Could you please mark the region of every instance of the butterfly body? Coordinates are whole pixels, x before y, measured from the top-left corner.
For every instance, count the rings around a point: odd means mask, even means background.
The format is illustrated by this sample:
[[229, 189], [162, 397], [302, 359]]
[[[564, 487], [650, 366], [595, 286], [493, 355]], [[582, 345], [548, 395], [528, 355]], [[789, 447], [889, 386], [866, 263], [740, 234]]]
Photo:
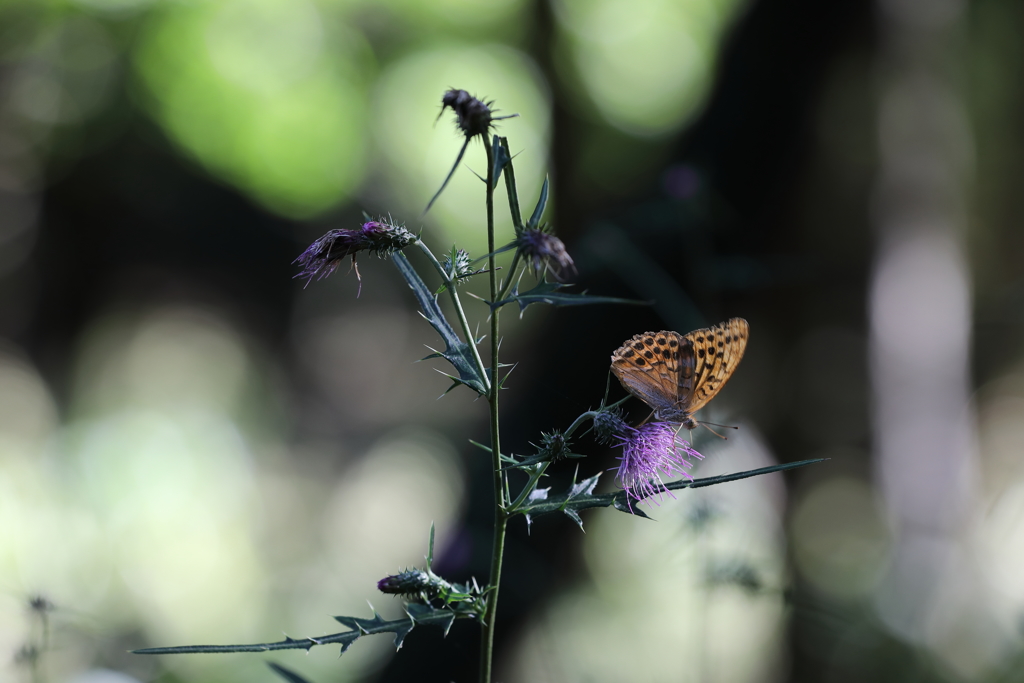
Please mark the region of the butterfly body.
[[714, 327], [699, 329], [684, 335], [671, 331], [648, 332], [634, 336], [612, 354], [612, 371], [626, 389], [653, 409], [655, 418], [660, 421], [678, 423], [691, 430], [698, 424], [691, 416], [713, 398], [729, 379], [743, 355], [749, 334], [749, 326], [743, 318], [733, 318]]

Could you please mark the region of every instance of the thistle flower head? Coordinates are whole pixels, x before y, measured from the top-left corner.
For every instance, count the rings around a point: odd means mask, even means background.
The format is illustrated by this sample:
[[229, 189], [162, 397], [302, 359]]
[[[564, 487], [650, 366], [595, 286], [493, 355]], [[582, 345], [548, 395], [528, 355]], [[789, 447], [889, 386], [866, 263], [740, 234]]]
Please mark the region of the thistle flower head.
[[630, 499], [639, 501], [664, 492], [662, 476], [670, 478], [679, 475], [692, 479], [687, 471], [692, 465], [689, 457], [703, 459], [702, 455], [693, 448], [690, 443], [679, 438], [674, 425], [664, 422], [652, 422], [633, 428], [618, 436], [619, 444], [624, 449], [616, 477]]
[[303, 269], [294, 278], [307, 278], [307, 285], [315, 278], [319, 280], [335, 272], [344, 258], [350, 255], [358, 280], [359, 275], [356, 263], [356, 254], [362, 251], [368, 251], [379, 256], [386, 256], [407, 246], [415, 240], [416, 236], [404, 228], [382, 221], [367, 221], [354, 230], [345, 228], [331, 230], [311, 244], [293, 263], [298, 263]]
[[617, 408], [599, 410], [593, 419], [594, 438], [597, 442], [605, 445], [609, 445], [615, 442], [616, 438], [629, 433], [633, 429], [624, 421], [621, 411]]
[[563, 281], [567, 274], [576, 272], [574, 261], [566, 250], [562, 241], [548, 230], [543, 228], [526, 228], [519, 233], [516, 239], [517, 248], [524, 259], [538, 277], [545, 273], [550, 271], [557, 281]]

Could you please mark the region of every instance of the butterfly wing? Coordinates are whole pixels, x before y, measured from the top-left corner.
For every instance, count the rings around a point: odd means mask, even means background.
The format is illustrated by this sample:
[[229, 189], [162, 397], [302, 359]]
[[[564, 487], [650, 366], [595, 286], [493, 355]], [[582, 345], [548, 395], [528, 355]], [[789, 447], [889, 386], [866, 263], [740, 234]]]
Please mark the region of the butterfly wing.
[[693, 347], [695, 365], [694, 370], [692, 394], [688, 403], [685, 407], [688, 414], [692, 414], [708, 403], [722, 388], [734, 372], [744, 353], [749, 334], [749, 325], [743, 318], [733, 318], [714, 327], [701, 329], [689, 333], [684, 337]]
[[691, 342], [682, 335], [671, 331], [641, 333], [630, 339], [613, 353], [611, 369], [625, 389], [652, 408], [659, 419], [674, 421], [681, 420], [686, 407], [691, 401], [694, 383], [694, 354]]

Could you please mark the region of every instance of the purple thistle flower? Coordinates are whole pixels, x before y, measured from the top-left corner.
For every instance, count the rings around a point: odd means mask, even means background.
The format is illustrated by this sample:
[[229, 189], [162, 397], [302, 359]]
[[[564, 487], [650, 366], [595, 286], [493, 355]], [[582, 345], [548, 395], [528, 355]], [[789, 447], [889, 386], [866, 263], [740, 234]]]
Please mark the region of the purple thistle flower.
[[676, 429], [672, 424], [663, 422], [645, 423], [637, 428], [627, 427], [625, 432], [617, 436], [623, 449], [617, 478], [630, 500], [642, 501], [656, 494], [664, 494], [662, 475], [668, 478], [681, 474], [692, 480], [692, 476], [686, 471], [693, 465], [688, 456], [703, 460], [703, 455], [694, 449], [689, 442], [678, 438]]
[[527, 228], [520, 232], [516, 241], [520, 253], [538, 277], [549, 270], [560, 283], [569, 272], [575, 273], [576, 269], [572, 258], [567, 252], [563, 243], [558, 237], [543, 229]]
[[361, 280], [356, 262], [356, 254], [361, 251], [369, 251], [379, 256], [386, 256], [408, 245], [416, 240], [416, 236], [404, 228], [381, 221], [368, 221], [356, 229], [333, 229], [315, 241], [293, 262], [302, 265], [302, 271], [295, 278], [307, 277], [306, 287], [315, 278], [319, 280], [335, 272], [344, 258], [349, 255], [361, 288]]

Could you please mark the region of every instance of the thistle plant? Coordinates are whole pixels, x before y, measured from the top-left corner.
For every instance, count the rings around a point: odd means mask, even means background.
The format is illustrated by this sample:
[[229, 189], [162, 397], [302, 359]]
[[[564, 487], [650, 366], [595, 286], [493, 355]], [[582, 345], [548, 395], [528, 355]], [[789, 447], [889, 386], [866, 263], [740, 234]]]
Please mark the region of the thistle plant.
[[[645, 519], [641, 504], [661, 502], [674, 491], [708, 486], [802, 466], [819, 460], [804, 461], [695, 480], [689, 472], [694, 462], [705, 457], [679, 436], [680, 429], [698, 424], [689, 415], [712, 396], [717, 387], [698, 404], [683, 404], [643, 389], [643, 377], [628, 375], [638, 367], [649, 367], [663, 358], [676, 363], [674, 372], [688, 378], [697, 356], [688, 338], [676, 333], [647, 333], [651, 338], [638, 335], [613, 355], [613, 370], [628, 390], [654, 408], [656, 421], [629, 425], [619, 407], [630, 395], [610, 404], [607, 392], [596, 408], [583, 412], [569, 426], [541, 433], [533, 443], [535, 453], [519, 455], [502, 451], [499, 400], [509, 365], [499, 361], [501, 312], [512, 303], [522, 312], [532, 305], [635, 305], [643, 302], [570, 291], [567, 281], [576, 271], [575, 263], [551, 226], [542, 222], [551, 189], [546, 178], [529, 218], [522, 214], [508, 139], [493, 133], [496, 120], [493, 105], [458, 89], [443, 94], [441, 115], [451, 108], [465, 141], [449, 173], [427, 207], [428, 211], [458, 168], [472, 140], [483, 142], [487, 170], [483, 188], [488, 254], [475, 258], [455, 246], [439, 260], [422, 236], [389, 219], [368, 219], [356, 227], [335, 229], [315, 241], [295, 260], [307, 285], [334, 273], [348, 256], [358, 281], [357, 255], [363, 251], [390, 259], [410, 288], [423, 316], [441, 338], [442, 347], [426, 358], [441, 358], [450, 365], [448, 390], [470, 390], [487, 401], [490, 442], [475, 445], [489, 457], [493, 500], [493, 528], [490, 572], [485, 582], [454, 583], [433, 570], [434, 529], [431, 525], [424, 566], [385, 576], [376, 584], [379, 591], [403, 600], [404, 617], [387, 621], [374, 611], [372, 617], [339, 616], [334, 618], [348, 630], [328, 635], [246, 645], [208, 645], [152, 648], [135, 651], [141, 654], [260, 652], [336, 644], [343, 654], [357, 639], [373, 634], [391, 633], [397, 649], [416, 626], [435, 626], [446, 632], [458, 618], [477, 622], [481, 635], [479, 682], [490, 683], [506, 535], [510, 521], [521, 516], [528, 526], [539, 515], [561, 513], [583, 528], [580, 512], [590, 508], [610, 508]], [[540, 487], [550, 468], [573, 467], [567, 461], [586, 457], [577, 451], [588, 432], [593, 443], [622, 448], [617, 477], [619, 491], [595, 494], [601, 473], [573, 482], [563, 492]], [[503, 177], [514, 234], [500, 247], [495, 228], [495, 193]], [[468, 310], [460, 296], [459, 283], [482, 275], [487, 277], [489, 297]], [[425, 279], [403, 252], [417, 248], [425, 257], [434, 273]], [[700, 336], [699, 358], [715, 358], [712, 338]], [[271, 668], [287, 681], [304, 681], [300, 675], [273, 663]], [[467, 310], [489, 326], [488, 334], [478, 337]], [[497, 256], [512, 251], [511, 264], [499, 271]], [[449, 298], [453, 316], [446, 315], [439, 304], [441, 295]], [[718, 368], [734, 369], [739, 356], [719, 362]], [[725, 380], [720, 376], [703, 379], [705, 388]], [[486, 364], [479, 349], [485, 338], [489, 347]], [[692, 385], [688, 400], [701, 389], [698, 366], [698, 385]]]

